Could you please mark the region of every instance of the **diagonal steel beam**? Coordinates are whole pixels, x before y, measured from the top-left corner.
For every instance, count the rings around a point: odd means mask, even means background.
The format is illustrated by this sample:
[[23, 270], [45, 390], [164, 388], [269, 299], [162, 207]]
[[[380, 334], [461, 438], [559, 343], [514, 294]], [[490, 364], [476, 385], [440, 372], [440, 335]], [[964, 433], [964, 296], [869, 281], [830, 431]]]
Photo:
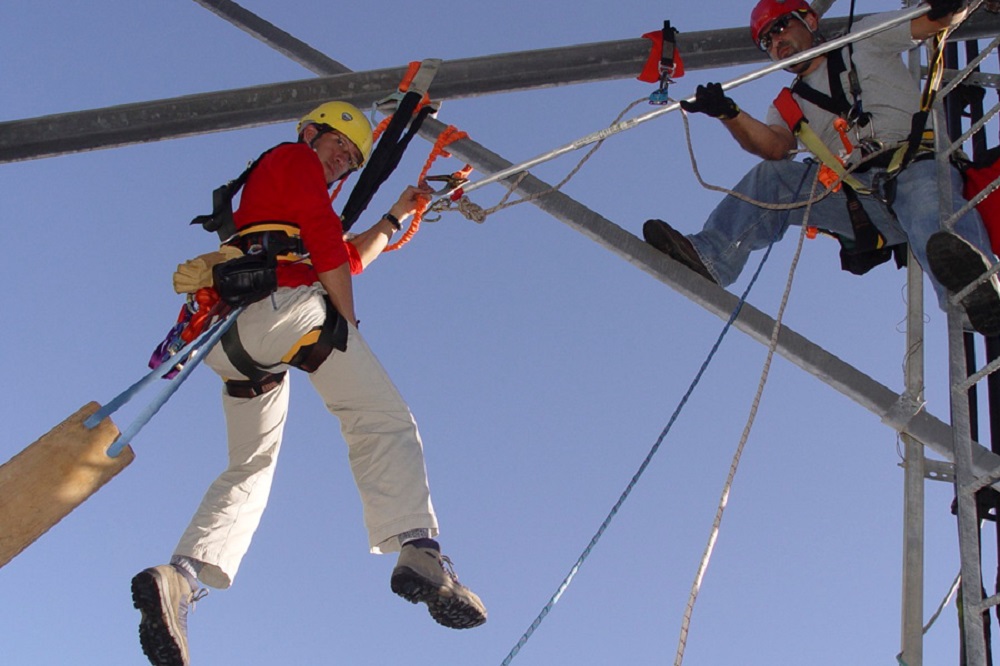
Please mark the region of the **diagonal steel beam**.
[[[529, 174], [513, 186], [520, 196], [545, 195], [531, 200], [534, 205], [662, 282], [724, 320], [728, 319], [738, 301], [734, 295], [708, 282], [607, 219], [561, 192], [552, 192], [550, 185]], [[890, 426], [913, 437], [950, 461], [955, 460], [951, 427], [924, 411], [910, 406], [912, 402], [787, 327], [783, 327], [778, 338], [778, 353], [875, 414]], [[470, 139], [463, 139], [449, 145], [449, 152], [484, 173], [498, 173], [514, 165]], [[769, 344], [775, 321], [749, 304], [744, 304], [734, 326], [762, 344]], [[1000, 457], [977, 444], [974, 448], [975, 465], [980, 472], [1000, 467]], [[421, 135], [433, 142], [446, 127], [441, 122], [428, 118], [421, 129]]]
[[[950, 426], [925, 411], [909, 410], [911, 401], [784, 325], [778, 337], [777, 350], [779, 354], [874, 414], [893, 428], [914, 438], [949, 461], [954, 461], [952, 430]], [[710, 283], [656, 250], [634, 235], [561, 192], [553, 192], [532, 201], [538, 207], [722, 319], [727, 320], [739, 300], [736, 296]], [[448, 151], [485, 173], [498, 172], [513, 165], [509, 162], [467, 138], [449, 145]], [[769, 344], [775, 320], [749, 304], [745, 304], [733, 325], [763, 345]], [[1000, 457], [979, 445], [974, 444], [974, 464], [979, 474], [1000, 467]], [[528, 174], [517, 186], [518, 195], [526, 196], [551, 191], [551, 186]]]
[[[197, 0], [228, 20], [313, 70], [324, 73], [323, 77], [4, 122], [0, 124], [0, 163], [33, 159], [294, 120], [314, 105], [333, 98], [347, 100], [364, 107], [392, 93], [406, 70], [402, 67], [347, 74], [346, 68], [228, 0]], [[442, 64], [434, 84], [435, 99], [443, 100], [567, 84], [635, 77], [648, 56], [649, 42], [640, 38], [447, 61]], [[749, 42], [745, 28], [679, 34], [678, 39], [688, 70], [709, 69], [761, 61], [764, 55]], [[1000, 16], [979, 12], [963, 26], [965, 38], [1000, 33]], [[823, 21], [824, 30], [832, 35], [846, 25], [846, 19], [831, 19]]]
[[323, 75], [350, 73], [350, 69], [281, 29], [231, 0], [193, 0], [199, 4], [294, 61], [316, 74]]

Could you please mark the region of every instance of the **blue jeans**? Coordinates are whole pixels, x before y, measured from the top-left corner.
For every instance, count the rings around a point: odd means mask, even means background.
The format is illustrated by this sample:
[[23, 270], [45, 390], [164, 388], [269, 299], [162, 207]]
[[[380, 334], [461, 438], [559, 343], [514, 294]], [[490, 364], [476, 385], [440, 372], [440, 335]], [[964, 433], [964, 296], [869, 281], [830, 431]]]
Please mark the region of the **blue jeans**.
[[[709, 217], [702, 231], [689, 237], [710, 273], [725, 287], [737, 280], [751, 252], [767, 247], [772, 241], [781, 239], [790, 225], [802, 225], [806, 207], [783, 211], [768, 210], [743, 201], [733, 196], [726, 196]], [[918, 262], [926, 270], [926, 244], [929, 237], [941, 228], [938, 200], [937, 163], [932, 159], [913, 163], [896, 177], [897, 193], [891, 210], [875, 195], [859, 195], [868, 216], [890, 245], [908, 241]], [[762, 161], [747, 173], [733, 190], [758, 201], [781, 204], [807, 200], [818, 165], [814, 162], [780, 161]], [[853, 239], [853, 229], [847, 212], [845, 195], [842, 191], [829, 195], [811, 207], [808, 224]], [[977, 212], [973, 209], [956, 222], [954, 231], [971, 243], [988, 257], [992, 257], [988, 236]], [[961, 177], [957, 170], [951, 168], [953, 211], [964, 205]], [[883, 169], [874, 168], [865, 173], [854, 173], [855, 177], [867, 187]], [[928, 273], [943, 309], [947, 299], [948, 292]]]

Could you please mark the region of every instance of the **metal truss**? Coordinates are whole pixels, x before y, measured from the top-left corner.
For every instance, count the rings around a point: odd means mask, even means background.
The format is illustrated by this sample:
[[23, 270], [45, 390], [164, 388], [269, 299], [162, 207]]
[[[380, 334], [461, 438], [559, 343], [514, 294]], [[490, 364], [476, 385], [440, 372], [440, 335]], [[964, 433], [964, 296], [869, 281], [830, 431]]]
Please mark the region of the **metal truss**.
[[[4, 122], [0, 124], [0, 164], [290, 121], [322, 101], [339, 98], [365, 108], [393, 93], [407, 67], [355, 72], [229, 0], [194, 0], [206, 8], [315, 73], [315, 78]], [[640, 70], [648, 57], [649, 41], [640, 38], [443, 61], [433, 82], [433, 98], [441, 101], [560, 85], [631, 78]], [[962, 478], [983, 477], [1000, 468], [1000, 457], [919, 407], [919, 380], [899, 394], [783, 324], [778, 339], [778, 353], [871, 412], [903, 435], [909, 457], [926, 446], [949, 462], [958, 461]], [[538, 196], [531, 203], [726, 321], [739, 300], [734, 295], [706, 281], [624, 229], [529, 173], [521, 179], [504, 181], [522, 197]], [[762, 53], [747, 43], [745, 27], [677, 35], [687, 70], [711, 69], [765, 61]], [[484, 174], [499, 173], [515, 165], [469, 138], [449, 145], [449, 152]], [[922, 583], [915, 574], [904, 595], [904, 604], [915, 608], [904, 620], [904, 644], [910, 641], [909, 666], [919, 666]], [[771, 317], [746, 303], [733, 325], [760, 343], [768, 345], [775, 322]], [[1000, 33], [1000, 16], [977, 11], [953, 37], [957, 40], [991, 38]], [[953, 466], [920, 459], [907, 478], [907, 498], [920, 496], [924, 473], [937, 464], [940, 478], [948, 477]], [[441, 122], [428, 117], [420, 134], [433, 142], [446, 126]], [[824, 33], [835, 36], [846, 28], [846, 18], [835, 18], [822, 20]], [[923, 548], [922, 533], [904, 545], [907, 553]], [[822, 15], [834, 0], [815, 0], [814, 9]], [[922, 523], [922, 507], [906, 520]], [[920, 318], [911, 313], [911, 328], [921, 328]], [[922, 563], [907, 567], [911, 572], [922, 573]], [[910, 299], [920, 301], [918, 289]], [[922, 373], [922, 367], [907, 370]]]
[[[195, 0], [320, 76], [315, 78], [66, 113], [0, 123], [0, 163], [42, 158], [71, 153], [257, 126], [293, 120], [323, 101], [340, 98], [364, 108], [394, 92], [407, 66], [355, 73], [229, 0]], [[633, 78], [647, 60], [650, 41], [640, 38], [444, 61], [434, 80], [434, 97], [441, 101], [560, 85]], [[678, 42], [688, 70], [711, 69], [764, 61], [764, 55], [747, 41], [745, 27], [678, 34]], [[978, 12], [955, 38], [976, 38], [1000, 34], [1000, 16]], [[846, 18], [823, 20], [823, 32], [832, 35], [845, 30]]]

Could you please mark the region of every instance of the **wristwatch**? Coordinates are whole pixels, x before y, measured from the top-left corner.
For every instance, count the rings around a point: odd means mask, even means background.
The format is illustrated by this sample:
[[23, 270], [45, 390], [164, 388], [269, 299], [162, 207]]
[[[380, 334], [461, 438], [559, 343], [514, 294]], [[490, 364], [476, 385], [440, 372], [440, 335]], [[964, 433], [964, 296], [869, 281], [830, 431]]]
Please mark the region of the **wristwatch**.
[[394, 215], [388, 212], [383, 214], [382, 218], [388, 220], [395, 230], [398, 231], [401, 229], [401, 223], [399, 219]]

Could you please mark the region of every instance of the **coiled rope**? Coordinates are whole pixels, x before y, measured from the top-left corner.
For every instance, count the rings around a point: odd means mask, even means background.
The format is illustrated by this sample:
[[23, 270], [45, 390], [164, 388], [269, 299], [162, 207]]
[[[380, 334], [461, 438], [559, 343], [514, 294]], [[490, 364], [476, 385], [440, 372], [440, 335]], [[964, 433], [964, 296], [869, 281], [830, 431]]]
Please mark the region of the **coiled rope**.
[[[431, 167], [438, 157], [450, 157], [451, 155], [446, 149], [448, 145], [463, 138], [467, 138], [468, 134], [449, 124], [439, 135], [418, 177], [418, 182], [424, 181]], [[425, 212], [430, 202], [430, 198], [421, 194], [418, 198], [418, 207], [406, 231], [400, 239], [383, 250], [385, 252], [397, 250], [410, 241], [418, 231]]]

